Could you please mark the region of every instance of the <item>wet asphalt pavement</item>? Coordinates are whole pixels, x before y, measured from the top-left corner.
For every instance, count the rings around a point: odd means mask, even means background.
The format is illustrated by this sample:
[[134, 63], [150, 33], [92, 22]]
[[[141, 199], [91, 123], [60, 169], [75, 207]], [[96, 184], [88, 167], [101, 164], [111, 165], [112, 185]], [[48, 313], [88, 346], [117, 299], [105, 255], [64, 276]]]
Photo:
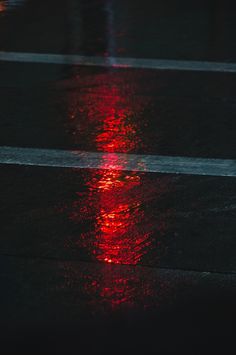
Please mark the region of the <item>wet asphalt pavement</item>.
[[[102, 165], [100, 169], [77, 169], [4, 164], [0, 154], [0, 171], [1, 221], [0, 225], [1, 343], [5, 353], [21, 351], [32, 353], [37, 348], [45, 353], [54, 353], [115, 351], [134, 353], [138, 351], [203, 353], [215, 351], [226, 352], [234, 345], [236, 306], [236, 241], [236, 177], [201, 175], [189, 175], [130, 171]], [[104, 67], [27, 63], [0, 61], [0, 146], [76, 150], [107, 153], [141, 154], [214, 159], [236, 159], [235, 119], [236, 109], [236, 73], [222, 72], [215, 73], [205, 72]], [[78, 54], [95, 57], [100, 56], [227, 62], [236, 63], [235, 35], [236, 31], [235, 17], [236, 9], [232, 1], [207, 1], [194, 4], [182, 0], [174, 5], [168, 1], [100, 0], [82, 1], [76, 0], [39, 2], [34, 0], [0, 1], [0, 51], [35, 53]]]
[[[235, 124], [236, 94], [235, 74], [211, 73], [167, 73], [150, 70], [81, 68], [50, 65], [2, 63], [0, 68], [2, 86], [0, 90], [1, 98], [1, 124], [0, 139], [1, 145], [25, 147], [76, 149], [91, 151], [111, 151], [108, 143], [112, 140], [116, 141], [112, 151], [132, 153], [234, 159], [236, 155]], [[111, 118], [112, 114], [116, 120], [114, 124]], [[11, 102], [14, 97], [14, 106]]]

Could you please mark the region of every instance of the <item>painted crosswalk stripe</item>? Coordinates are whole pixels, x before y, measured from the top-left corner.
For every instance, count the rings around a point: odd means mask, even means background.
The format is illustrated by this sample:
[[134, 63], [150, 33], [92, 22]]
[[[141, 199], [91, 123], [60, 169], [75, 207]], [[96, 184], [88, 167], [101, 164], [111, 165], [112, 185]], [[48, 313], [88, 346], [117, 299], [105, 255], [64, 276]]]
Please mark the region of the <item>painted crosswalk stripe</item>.
[[194, 61], [162, 59], [135, 58], [121, 57], [110, 57], [88, 56], [84, 56], [73, 54], [58, 54], [36, 53], [14, 52], [6, 52], [0, 51], [0, 61], [14, 62], [33, 63], [61, 64], [64, 65], [77, 65], [90, 66], [107, 67], [130, 68], [163, 70], [186, 71], [220, 72], [236, 73], [236, 63], [215, 62], [203, 61]]
[[95, 169], [108, 169], [131, 171], [136, 171], [152, 173], [190, 174], [195, 175], [222, 176], [236, 177], [236, 160], [222, 159], [216, 159], [198, 158], [152, 155], [144, 155], [117, 153], [95, 152], [88, 152], [72, 150], [44, 149], [9, 147], [0, 147], [0, 164], [8, 164], [51, 167], [66, 168]]

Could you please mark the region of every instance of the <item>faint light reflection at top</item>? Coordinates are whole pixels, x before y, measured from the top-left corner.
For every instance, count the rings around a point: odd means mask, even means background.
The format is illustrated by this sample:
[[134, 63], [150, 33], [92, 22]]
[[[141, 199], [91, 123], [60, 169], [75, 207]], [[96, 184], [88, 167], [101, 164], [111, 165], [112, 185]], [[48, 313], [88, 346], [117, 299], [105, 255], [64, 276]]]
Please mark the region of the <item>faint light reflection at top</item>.
[[0, 13], [3, 12], [13, 9], [20, 6], [25, 3], [26, 0], [6, 0], [2, 1], [0, 0]]
[[6, 5], [5, 2], [1, 2], [0, 0], [0, 13], [6, 11], [7, 7], [6, 9]]

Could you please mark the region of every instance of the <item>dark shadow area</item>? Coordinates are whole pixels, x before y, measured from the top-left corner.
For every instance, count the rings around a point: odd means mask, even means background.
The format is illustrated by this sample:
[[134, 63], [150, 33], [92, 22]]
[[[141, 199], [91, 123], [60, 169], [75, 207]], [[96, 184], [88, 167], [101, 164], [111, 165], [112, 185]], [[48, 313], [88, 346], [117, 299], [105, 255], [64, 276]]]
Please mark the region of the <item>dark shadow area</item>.
[[23, 323], [19, 326], [1, 329], [1, 335], [5, 335], [1, 346], [5, 353], [13, 351], [21, 351], [28, 354], [38, 350], [45, 354], [82, 352], [91, 353], [109, 352], [116, 353], [137, 353], [150, 351], [156, 353], [166, 352], [196, 354], [219, 352], [224, 353], [234, 349], [235, 343], [234, 333], [235, 325], [235, 293], [230, 295], [223, 292], [207, 292], [200, 293], [198, 289], [197, 294], [189, 299], [183, 300], [175, 304], [172, 308], [157, 312], [152, 311], [146, 314], [138, 312], [128, 312], [124, 315], [116, 315], [103, 319], [95, 319], [91, 321], [61, 322], [47, 322], [40, 325], [32, 324], [28, 326]]
[[73, 53], [89, 55], [103, 55], [146, 58], [153, 58], [233, 62], [236, 60], [235, 32], [236, 28], [235, 23], [236, 6], [234, 1], [228, 0], [224, 2], [211, 0], [194, 2], [183, 0], [177, 2], [148, 0], [144, 1], [128, 0], [93, 0], [89, 1], [83, 0], [50, 0], [46, 2], [31, 0], [19, 2], [15, 2], [1, 1], [0, 16], [0, 49], [10, 51], [62, 53]]

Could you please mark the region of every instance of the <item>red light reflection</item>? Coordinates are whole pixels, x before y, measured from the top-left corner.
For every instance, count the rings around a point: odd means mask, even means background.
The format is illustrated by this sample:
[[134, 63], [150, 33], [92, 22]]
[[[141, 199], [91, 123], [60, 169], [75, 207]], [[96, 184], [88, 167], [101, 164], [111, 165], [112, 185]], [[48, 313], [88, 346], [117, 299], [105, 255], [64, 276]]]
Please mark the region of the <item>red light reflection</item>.
[[5, 2], [0, 2], [0, 13], [6, 11], [7, 7], [6, 9], [6, 5]]
[[[161, 184], [155, 187], [151, 186], [147, 188], [143, 186], [142, 173], [124, 171], [126, 163], [121, 164], [115, 153], [132, 153], [142, 146], [142, 136], [138, 128], [139, 123], [136, 117], [136, 112], [142, 112], [148, 103], [144, 98], [132, 98], [132, 91], [128, 97], [124, 85], [126, 81], [125, 74], [119, 73], [104, 73], [93, 80], [92, 91], [79, 97], [78, 103], [73, 96], [70, 107], [70, 124], [73, 128], [75, 143], [80, 137], [81, 132], [89, 132], [96, 150], [104, 152], [103, 161], [99, 170], [94, 170], [83, 175], [87, 189], [86, 194], [77, 193], [80, 198], [73, 206], [70, 217], [75, 223], [92, 216], [93, 229], [81, 234], [80, 238], [76, 244], [80, 247], [85, 248], [93, 257], [102, 262], [120, 264], [138, 264], [150, 248], [153, 241], [153, 230], [149, 216], [144, 207], [148, 200], [165, 192], [168, 184]], [[156, 234], [163, 235], [167, 224], [162, 220], [159, 226], [154, 227]], [[86, 117], [85, 121], [80, 120], [78, 128], [76, 118], [78, 114], [77, 109]], [[106, 155], [107, 152], [115, 154]]]
[[134, 174], [127, 174], [123, 172], [113, 170], [109, 171], [103, 170], [97, 176], [93, 182], [93, 186], [90, 186], [90, 191], [93, 193], [95, 185], [98, 190], [98, 207], [96, 217], [96, 225], [95, 246], [93, 253], [98, 260], [110, 263], [129, 264], [137, 264], [147, 248], [150, 242], [149, 237], [149, 233], [144, 233], [140, 232], [140, 220], [144, 220], [144, 213], [142, 210], [140, 201], [132, 196], [131, 192], [137, 189], [140, 184], [140, 176]]
[[[72, 205], [66, 208], [70, 220], [82, 227], [82, 231], [78, 236], [77, 240], [71, 242], [79, 249], [85, 250], [91, 258], [101, 261], [92, 273], [67, 266], [65, 270], [66, 285], [78, 282], [78, 286], [85, 294], [86, 299], [90, 298], [96, 309], [102, 304], [108, 305], [113, 308], [121, 305], [150, 304], [151, 297], [156, 305], [164, 288], [164, 294], [166, 289], [162, 280], [158, 286], [154, 284], [149, 272], [145, 275], [132, 267], [120, 268], [120, 266], [110, 264], [132, 264], [145, 263], [144, 259], [147, 252], [149, 261], [152, 249], [162, 249], [161, 240], [167, 228], [168, 211], [152, 218], [152, 207], [148, 204], [164, 194], [169, 188], [169, 181], [165, 179], [156, 179], [156, 185], [150, 184], [145, 184], [146, 178], [144, 174], [133, 171], [126, 171], [126, 163], [117, 159], [116, 153], [137, 153], [143, 151], [144, 145], [141, 128], [145, 126], [145, 110], [149, 104], [149, 98], [145, 95], [138, 95], [142, 90], [140, 86], [140, 81], [135, 79], [136, 72], [129, 72], [124, 68], [120, 71], [116, 69], [117, 63], [111, 63], [114, 69], [89, 71], [81, 75], [77, 68], [73, 79], [68, 84], [78, 88], [77, 92], [73, 90], [68, 91], [68, 120], [66, 129], [77, 148], [84, 150], [84, 144], [88, 150], [104, 152], [103, 159], [100, 169], [79, 172], [83, 177], [85, 189], [76, 193], [77, 198]], [[108, 45], [110, 56], [114, 47], [114, 43], [110, 41]], [[108, 4], [108, 13], [112, 11]], [[155, 250], [155, 257], [160, 253]]]
[[73, 263], [61, 263], [60, 266], [63, 282], [62, 288], [69, 289], [78, 290], [80, 296], [79, 299], [85, 300], [86, 305], [93, 314], [97, 314], [106, 312], [110, 310], [118, 310], [125, 308], [144, 310], [149, 309], [153, 311], [159, 307], [164, 302], [167, 304], [172, 302], [176, 286], [174, 280], [167, 280], [166, 277], [156, 273], [156, 271], [148, 268], [135, 268], [135, 273], [132, 267], [121, 268], [118, 266], [102, 265], [94, 267], [91, 263], [89, 268], [82, 264], [79, 268]]
[[[151, 206], [170, 189], [170, 181], [166, 178], [155, 178], [155, 184], [149, 183], [145, 174], [132, 171], [126, 171], [126, 162], [119, 159], [115, 153], [136, 153], [143, 150], [144, 146], [141, 127], [145, 124], [143, 120], [145, 109], [149, 103], [149, 99], [145, 96], [138, 96], [134, 94], [141, 91], [140, 87], [135, 87], [139, 81], [133, 80], [131, 85], [125, 71], [119, 72], [115, 70], [99, 72], [95, 75], [88, 73], [85, 79], [76, 74], [74, 80], [81, 89], [77, 92], [73, 90], [69, 92], [69, 117], [67, 129], [71, 134], [74, 145], [81, 146], [81, 141], [92, 151], [104, 152], [100, 169], [83, 170], [78, 173], [83, 179], [85, 189], [76, 192], [77, 198], [72, 205], [65, 208], [70, 220], [82, 228], [77, 237], [68, 237], [68, 245], [83, 251], [92, 259], [100, 261], [102, 269], [100, 273], [91, 275], [78, 271], [78, 278], [82, 283], [83, 291], [93, 304], [95, 308], [104, 304], [114, 308], [122, 305], [135, 306], [136, 303], [149, 304], [152, 297], [158, 304], [158, 295], [154, 292], [159, 292], [160, 297], [162, 285], [154, 285], [149, 281], [140, 285], [140, 278], [131, 269], [125, 274], [118, 269], [118, 264], [157, 264], [158, 260], [165, 250], [162, 240], [166, 232], [170, 212], [166, 209], [155, 216]], [[64, 271], [69, 283], [73, 278], [74, 270]]]

